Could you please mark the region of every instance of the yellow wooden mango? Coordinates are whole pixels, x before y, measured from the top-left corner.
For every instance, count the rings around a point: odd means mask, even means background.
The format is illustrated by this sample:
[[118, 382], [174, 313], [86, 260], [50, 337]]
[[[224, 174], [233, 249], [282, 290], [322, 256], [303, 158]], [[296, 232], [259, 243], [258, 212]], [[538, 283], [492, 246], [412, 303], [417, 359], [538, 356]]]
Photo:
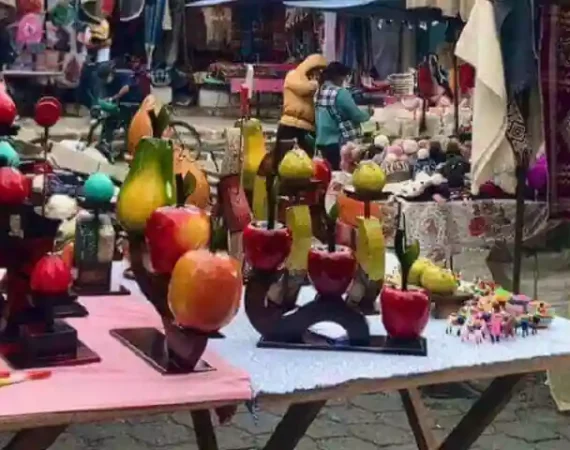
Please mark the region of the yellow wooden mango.
[[358, 227], [357, 232], [356, 259], [364, 271], [372, 281], [378, 281], [383, 279], [385, 274], [385, 246], [382, 223], [378, 219], [374, 218], [367, 219], [361, 216], [357, 218]]
[[288, 208], [286, 214], [286, 224], [292, 235], [292, 246], [290, 254], [286, 262], [286, 267], [290, 270], [297, 270], [295, 271], [307, 270], [308, 260], [308, 254], [311, 247], [313, 234], [312, 231], [310, 210], [307, 205], [297, 205]]
[[252, 209], [253, 215], [256, 220], [267, 220], [267, 199], [266, 178], [256, 175], [254, 179]]
[[243, 125], [244, 151], [244, 162], [242, 174], [242, 184], [245, 190], [250, 190], [254, 189], [256, 175], [260, 164], [266, 152], [265, 140], [261, 124], [258, 119], [248, 119]]

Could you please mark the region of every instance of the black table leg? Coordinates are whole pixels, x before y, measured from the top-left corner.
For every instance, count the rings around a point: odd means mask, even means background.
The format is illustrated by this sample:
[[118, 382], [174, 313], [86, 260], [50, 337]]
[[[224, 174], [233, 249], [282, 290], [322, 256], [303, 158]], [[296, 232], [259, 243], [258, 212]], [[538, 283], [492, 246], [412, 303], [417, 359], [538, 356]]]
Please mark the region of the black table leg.
[[210, 411], [208, 410], [197, 410], [191, 411], [191, 415], [194, 427], [197, 444], [199, 450], [218, 450], [218, 446], [214, 428], [212, 423]]
[[43, 427], [39, 428], [22, 430], [17, 433], [3, 449], [4, 450], [47, 450], [65, 430], [68, 426], [64, 425], [63, 426]]
[[265, 445], [264, 450], [294, 450], [299, 442], [305, 434], [308, 429], [326, 403], [326, 401], [316, 401], [318, 402], [300, 403], [290, 405], [285, 415], [276, 428], [269, 440]]
[[483, 393], [464, 417], [451, 432], [439, 448], [439, 450], [468, 450], [476, 441], [502, 410], [507, 405], [524, 375], [520, 374], [515, 374], [496, 378]]
[[508, 403], [524, 375], [518, 374], [496, 378], [482, 394], [463, 418], [440, 445], [436, 440], [431, 430], [426, 408], [417, 390], [413, 389], [400, 391], [405, 410], [419, 450], [467, 450], [471, 447]]

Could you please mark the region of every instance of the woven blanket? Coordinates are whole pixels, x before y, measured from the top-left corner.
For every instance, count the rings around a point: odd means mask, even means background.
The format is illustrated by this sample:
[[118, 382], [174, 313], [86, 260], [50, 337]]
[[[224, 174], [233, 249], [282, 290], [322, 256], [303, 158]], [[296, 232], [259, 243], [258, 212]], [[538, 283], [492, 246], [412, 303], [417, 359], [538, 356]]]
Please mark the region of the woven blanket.
[[540, 66], [546, 153], [548, 159], [550, 184], [549, 189], [549, 202], [551, 217], [570, 217], [570, 7], [563, 7], [555, 5], [548, 5], [543, 8], [541, 20]]

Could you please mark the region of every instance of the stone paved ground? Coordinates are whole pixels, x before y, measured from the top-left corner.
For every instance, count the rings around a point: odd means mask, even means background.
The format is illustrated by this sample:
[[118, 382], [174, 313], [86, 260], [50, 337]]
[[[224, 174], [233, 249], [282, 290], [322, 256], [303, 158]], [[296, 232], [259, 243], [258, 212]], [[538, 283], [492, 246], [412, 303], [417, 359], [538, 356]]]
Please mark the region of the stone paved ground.
[[[398, 396], [394, 394], [377, 394], [357, 397], [349, 401], [334, 400], [321, 413], [297, 448], [303, 450], [412, 450], [416, 448]], [[532, 379], [477, 442], [474, 448], [480, 450], [568, 450], [570, 446], [570, 434], [569, 419], [555, 412], [546, 386]], [[167, 415], [152, 416], [142, 419], [71, 427], [52, 447], [57, 450], [148, 450], [152, 449], [173, 450], [195, 450], [196, 446], [189, 412]], [[230, 425], [216, 428], [220, 450], [248, 450], [261, 449], [278, 421], [283, 409], [277, 408], [260, 412], [256, 423], [245, 408], [241, 408]], [[461, 417], [471, 404], [470, 400], [427, 400], [427, 404], [435, 414], [434, 433], [442, 438]]]
[[[377, 394], [357, 397], [349, 400], [333, 400], [321, 413], [297, 448], [303, 450], [411, 450], [416, 448], [398, 396], [394, 394]], [[570, 421], [568, 417], [557, 413], [542, 375], [527, 378], [521, 391], [485, 432], [473, 448], [481, 450], [570, 450]], [[171, 450], [191, 450], [196, 449], [189, 412], [116, 422], [73, 426], [52, 447], [57, 450], [148, 450], [152, 449]], [[256, 422], [243, 407], [230, 424], [216, 429], [221, 450], [250, 450], [262, 448], [283, 412], [284, 408], [273, 408], [261, 411]], [[539, 259], [540, 275], [539, 293], [542, 298], [563, 306], [567, 304], [570, 280], [566, 276], [570, 264], [564, 255], [547, 255]], [[425, 399], [434, 414], [434, 432], [441, 438], [457, 423], [472, 401], [465, 399], [441, 400]], [[467, 278], [477, 275], [488, 276], [484, 263], [485, 252], [463, 254], [455, 260], [456, 266], [464, 271]], [[218, 132], [222, 128], [231, 124], [230, 120], [215, 118], [188, 118], [205, 134]], [[525, 261], [523, 276], [523, 292], [532, 292], [532, 261]], [[85, 119], [66, 119], [58, 126], [64, 130], [84, 127]], [[0, 434], [0, 441], [9, 439], [10, 434]]]

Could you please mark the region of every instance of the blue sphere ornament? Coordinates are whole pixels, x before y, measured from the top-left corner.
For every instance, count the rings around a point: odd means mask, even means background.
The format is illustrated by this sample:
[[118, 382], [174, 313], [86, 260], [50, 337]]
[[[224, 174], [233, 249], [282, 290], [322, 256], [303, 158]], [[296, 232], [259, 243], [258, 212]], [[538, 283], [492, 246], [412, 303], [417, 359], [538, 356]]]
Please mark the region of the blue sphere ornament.
[[88, 177], [84, 185], [84, 195], [87, 202], [94, 203], [109, 203], [115, 194], [115, 186], [108, 175], [101, 173], [94, 173]]
[[20, 159], [18, 154], [12, 145], [7, 141], [0, 141], [0, 158], [5, 160], [8, 166], [15, 167], [20, 164]]

